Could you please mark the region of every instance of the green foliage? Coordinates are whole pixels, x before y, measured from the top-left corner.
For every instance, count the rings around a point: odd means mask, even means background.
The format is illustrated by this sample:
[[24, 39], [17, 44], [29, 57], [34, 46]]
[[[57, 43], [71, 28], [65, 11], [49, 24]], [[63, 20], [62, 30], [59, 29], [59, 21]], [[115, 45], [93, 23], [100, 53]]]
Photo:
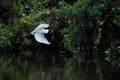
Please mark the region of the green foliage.
[[0, 21], [2, 21], [2, 23], [9, 24], [13, 24], [15, 20], [15, 18], [20, 16], [22, 14], [22, 10], [21, 5], [20, 6], [18, 1], [17, 3], [17, 0], [12, 1], [4, 0], [0, 0]]
[[[114, 69], [119, 70], [120, 64], [120, 60], [118, 56], [120, 55], [120, 42], [119, 44], [120, 38], [120, 6], [120, 1], [118, 0], [74, 0], [70, 1], [66, 0], [23, 0], [11, 2], [6, 3], [6, 0], [3, 0], [3, 3], [0, 3], [0, 9], [1, 7], [0, 14], [0, 52], [4, 53], [15, 50], [19, 45], [21, 41], [24, 36], [25, 35], [31, 32], [35, 27], [36, 26], [41, 23], [46, 23], [50, 24], [50, 28], [55, 32], [59, 31], [62, 35], [63, 40], [61, 39], [59, 43], [63, 43], [65, 45], [56, 44], [61, 47], [60, 48], [69, 50], [72, 54], [72, 58], [67, 61], [66, 62], [65, 69], [65, 73], [68, 79], [71, 80], [88, 80], [86, 79], [93, 80], [93, 78], [89, 79], [89, 75], [95, 76], [93, 75], [96, 74], [95, 79], [96, 80], [96, 76], [101, 78], [99, 79], [102, 80], [106, 80], [102, 77], [107, 71], [106, 66], [110, 66], [110, 69], [116, 68]], [[47, 80], [51, 80], [51, 73], [49, 74], [42, 73], [34, 71], [30, 71], [32, 72], [26, 77], [30, 80], [36, 80], [40, 79], [42, 80], [46, 80], [45, 76], [49, 76]], [[2, 72], [4, 72], [8, 74], [15, 74], [16, 69], [13, 65], [10, 67], [5, 67]], [[86, 78], [81, 78], [82, 76], [82, 69], [87, 73]], [[22, 66], [26, 67], [27, 63], [27, 62]], [[101, 61], [103, 61], [109, 64], [107, 64], [103, 65], [105, 64]], [[20, 76], [18, 72], [16, 76]], [[2, 64], [4, 68], [4, 63], [2, 63]], [[5, 8], [5, 13], [4, 11]]]
[[8, 27], [4, 28], [0, 27], [0, 52], [9, 52], [18, 47], [19, 47], [19, 45], [21, 41], [21, 35], [19, 29], [16, 27], [11, 27], [13, 28]]
[[[81, 63], [85, 62], [83, 63], [89, 64], [86, 62], [94, 60], [95, 63], [96, 62], [95, 66], [96, 65], [100, 64], [95, 61], [98, 59], [102, 59], [97, 56], [101, 55], [105, 55], [105, 50], [110, 47], [110, 44], [112, 43], [112, 39], [113, 41], [120, 40], [120, 38], [116, 37], [119, 32], [117, 29], [119, 29], [120, 30], [118, 27], [119, 27], [118, 21], [119, 23], [119, 16], [118, 14], [120, 13], [118, 9], [117, 11], [118, 7], [119, 9], [119, 5], [115, 2], [120, 3], [119, 0], [114, 1], [110, 0], [105, 1], [105, 0], [100, 1], [96, 0], [79, 0], [72, 6], [67, 5], [61, 9], [60, 8], [61, 15], [58, 15], [63, 17], [60, 17], [66, 20], [67, 27], [66, 25], [63, 30], [64, 38], [64, 43], [66, 48], [73, 52], [76, 59], [77, 60]], [[118, 54], [119, 53], [118, 51], [116, 52], [114, 49], [110, 48], [110, 52], [103, 58], [105, 58], [109, 59], [111, 63], [111, 66], [118, 67], [119, 67], [119, 60], [120, 59], [116, 58]], [[70, 74], [74, 72], [72, 71], [75, 71], [75, 68], [73, 67], [77, 66], [73, 64], [76, 62], [73, 58], [69, 63], [71, 63], [72, 64], [72, 68], [68, 66], [71, 66], [70, 64], [67, 65], [68, 67], [67, 74], [70, 69], [69, 76], [73, 76]], [[116, 33], [114, 34], [111, 33], [111, 32], [113, 28]], [[111, 57], [115, 57], [115, 59], [114, 60], [112, 59], [111, 61]], [[89, 70], [88, 66], [85, 66], [86, 70], [88, 68]], [[102, 73], [98, 73], [100, 77], [100, 75]], [[116, 22], [114, 21], [117, 20]], [[114, 10], [115, 8], [116, 10]], [[117, 19], [116, 17], [117, 15]], [[114, 25], [114, 29], [113, 27]], [[111, 41], [110, 39], [111, 37]], [[77, 63], [79, 64], [79, 62]], [[101, 48], [102, 47], [104, 48]], [[80, 67], [79, 65], [78, 66]]]
[[[65, 40], [66, 42], [68, 41], [68, 43], [69, 44], [65, 46], [69, 46], [74, 43], [69, 41], [75, 41], [72, 39], [75, 39], [74, 35], [78, 35], [77, 38], [77, 40], [80, 40], [85, 43], [89, 43], [85, 40], [89, 38], [85, 38], [88, 36], [86, 31], [88, 31], [88, 32], [92, 29], [94, 29], [93, 32], [95, 29], [96, 33], [92, 33], [94, 34], [90, 36], [96, 35], [93, 40], [94, 43], [94, 40], [98, 40], [95, 38], [97, 38], [96, 36], [98, 35], [99, 29], [100, 31], [100, 35], [102, 31], [101, 26], [103, 28], [107, 21], [105, 20], [109, 18], [109, 19], [113, 18], [113, 15], [115, 16], [117, 16], [112, 13], [112, 12], [109, 13], [105, 12], [112, 8], [116, 7], [120, 7], [116, 5], [114, 1], [110, 1], [106, 2], [103, 0], [98, 2], [87, 0], [83, 0], [79, 1], [79, 0], [72, 6], [74, 7], [67, 7], [66, 9], [66, 6], [61, 14], [65, 14], [64, 15], [65, 20], [67, 15], [67, 25], [68, 24], [63, 31], [64, 33], [68, 33], [66, 34], [64, 39], [66, 39], [68, 39], [66, 40]], [[81, 42], [79, 43], [78, 41], [78, 45], [78, 46], [82, 46], [83, 45], [79, 45]], [[79, 37], [83, 39], [80, 39], [78, 38], [79, 34], [81, 36]], [[69, 39], [65, 38], [69, 36], [70, 36]], [[114, 5], [109, 4], [109, 3], [113, 3]], [[117, 13], [119, 13], [118, 9], [116, 12]], [[110, 23], [112, 25], [116, 25], [111, 23]], [[97, 42], [98, 44], [101, 42]], [[111, 20], [115, 21], [113, 19]], [[108, 25], [109, 23], [109, 22], [107, 23]], [[90, 30], [85, 30], [88, 29]], [[71, 46], [74, 47], [76, 46]], [[110, 7], [108, 7], [109, 5]], [[72, 22], [71, 20], [72, 18]], [[67, 11], [67, 14], [66, 13]], [[107, 16], [108, 15], [110, 16]]]
[[[17, 59], [13, 56], [0, 56], [0, 66], [1, 64], [0, 69], [0, 80], [8, 79], [11, 80], [9, 79], [14, 80], [51, 80], [55, 79], [60, 80], [65, 80], [63, 79], [65, 78], [60, 75], [63, 74], [59, 68], [54, 67], [50, 69], [46, 70], [44, 70], [44, 67], [42, 67], [41, 63], [37, 62], [32, 60], [33, 63], [32, 63], [31, 63], [31, 59], [30, 61], [26, 59], [24, 60], [19, 58]], [[37, 67], [38, 65], [39, 67], [39, 68]], [[32, 64], [33, 64], [34, 65], [30, 65]]]
[[79, 80], [81, 77], [79, 73], [80, 73], [80, 58], [78, 61], [78, 58], [74, 56], [73, 58], [68, 61], [67, 62], [65, 66], [65, 74], [69, 80]]
[[[77, 36], [77, 32], [78, 28], [74, 28], [77, 26], [71, 25], [70, 24], [69, 28], [66, 29], [66, 27], [63, 31], [64, 35], [64, 44], [68, 50], [69, 49], [71, 52], [78, 53], [79, 51], [79, 47], [74, 47], [73, 39], [76, 34]], [[71, 26], [71, 27], [70, 28], [70, 26]], [[69, 35], [68, 36], [68, 34], [69, 34]], [[79, 34], [78, 33], [78, 35], [79, 35]], [[77, 41], [76, 40], [76, 42], [77, 42]], [[78, 44], [79, 46], [79, 43]]]
[[105, 59], [110, 63], [111, 63], [112, 67], [118, 69], [120, 69], [120, 62], [119, 58], [120, 52], [120, 46], [118, 44], [112, 43], [110, 48], [108, 48], [105, 52], [105, 57], [106, 55]]

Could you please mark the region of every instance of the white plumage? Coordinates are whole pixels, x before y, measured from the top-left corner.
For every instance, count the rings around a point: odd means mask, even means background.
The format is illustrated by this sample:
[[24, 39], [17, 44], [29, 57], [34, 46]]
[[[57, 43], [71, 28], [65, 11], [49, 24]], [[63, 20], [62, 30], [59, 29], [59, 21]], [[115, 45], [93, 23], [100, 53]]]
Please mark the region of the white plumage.
[[38, 41], [40, 43], [49, 44], [51, 43], [47, 40], [47, 39], [44, 34], [46, 34], [50, 31], [48, 29], [44, 29], [49, 27], [49, 24], [41, 24], [35, 28], [32, 32], [31, 31], [32, 36], [33, 34], [37, 42]]

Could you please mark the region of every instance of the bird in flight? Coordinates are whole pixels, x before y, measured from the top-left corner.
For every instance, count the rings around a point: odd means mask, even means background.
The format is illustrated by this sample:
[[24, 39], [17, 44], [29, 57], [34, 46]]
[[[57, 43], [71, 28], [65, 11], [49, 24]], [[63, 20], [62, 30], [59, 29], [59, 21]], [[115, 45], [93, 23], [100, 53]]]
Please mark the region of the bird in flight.
[[49, 31], [49, 29], [47, 29], [49, 26], [50, 25], [45, 23], [43, 24], [39, 24], [39, 26], [38, 26], [31, 32], [32, 36], [33, 34], [37, 42], [47, 44], [49, 45], [50, 43], [45, 36], [45, 33], [46, 35]]

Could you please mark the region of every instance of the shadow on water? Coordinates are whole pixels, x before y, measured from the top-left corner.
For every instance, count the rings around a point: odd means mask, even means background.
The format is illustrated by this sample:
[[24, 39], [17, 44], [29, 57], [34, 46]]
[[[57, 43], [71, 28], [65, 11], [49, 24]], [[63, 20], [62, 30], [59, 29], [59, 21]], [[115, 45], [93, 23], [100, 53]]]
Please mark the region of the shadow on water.
[[[2, 55], [1, 57], [0, 55], [0, 80], [66, 80], [64, 74], [64, 66], [60, 66], [56, 65], [56, 63], [53, 64], [53, 62], [52, 58], [47, 58], [48, 56], [50, 57], [49, 55], [42, 57], [44, 56], [39, 55], [23, 56], [19, 55], [19, 57], [11, 56]], [[40, 56], [41, 58], [41, 59], [39, 58]]]
[[[106, 67], [105, 65], [108, 64], [104, 61], [100, 63], [100, 65], [96, 66], [96, 62], [95, 64], [94, 60], [86, 60], [86, 62], [81, 64], [79, 67], [78, 64], [77, 60], [73, 61], [74, 62], [73, 64], [68, 66], [69, 68], [65, 70], [66, 66], [65, 65], [67, 60], [71, 59], [72, 56], [70, 52], [63, 48], [63, 43], [59, 43], [61, 39], [59, 33], [57, 33], [57, 37], [60, 37], [54, 39], [51, 45], [48, 46], [43, 44], [38, 44], [35, 40], [31, 40], [31, 37], [28, 37], [24, 40], [23, 41], [18, 52], [14, 53], [15, 55], [12, 54], [8, 55], [9, 54], [0, 55], [0, 80], [112, 80], [118, 80], [119, 76], [118, 76], [120, 72], [118, 71], [115, 72], [115, 70], [110, 68], [109, 63]], [[102, 78], [100, 79], [100, 75], [103, 75], [101, 76], [105, 78], [104, 79]], [[67, 76], [65, 72], [70, 72]], [[100, 73], [99, 69], [100, 67], [101, 71]], [[56, 35], [55, 36], [56, 38]], [[97, 70], [99, 71], [96, 71]], [[96, 73], [97, 72], [99, 73]], [[113, 76], [115, 77], [112, 77]]]
[[[57, 37], [59, 37], [60, 38], [54, 38], [51, 45], [38, 44], [34, 39], [33, 36], [27, 36], [23, 41], [20, 46], [20, 47], [19, 51], [15, 52], [13, 50], [14, 54], [7, 53], [3, 55], [0, 55], [0, 80], [66, 80], [66, 78], [64, 74], [64, 70], [65, 60], [71, 57], [70, 52], [61, 47], [62, 45], [63, 47], [63, 43], [59, 43], [61, 39], [60, 36], [60, 33], [57, 33]], [[56, 35], [54, 36], [56, 37]]]

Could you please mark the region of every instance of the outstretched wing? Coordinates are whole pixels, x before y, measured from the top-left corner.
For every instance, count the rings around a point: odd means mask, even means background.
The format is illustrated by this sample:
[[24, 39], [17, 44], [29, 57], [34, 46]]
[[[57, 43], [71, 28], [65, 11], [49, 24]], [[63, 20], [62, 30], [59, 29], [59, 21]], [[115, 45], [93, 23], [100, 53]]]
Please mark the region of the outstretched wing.
[[36, 41], [40, 42], [38, 43], [50, 44], [50, 43], [46, 38], [44, 35], [44, 34], [43, 34], [38, 33], [34, 34]]
[[40, 28], [40, 30], [46, 28], [50, 27], [49, 26], [49, 24], [39, 24], [39, 26], [37, 26], [35, 30], [39, 30]]

